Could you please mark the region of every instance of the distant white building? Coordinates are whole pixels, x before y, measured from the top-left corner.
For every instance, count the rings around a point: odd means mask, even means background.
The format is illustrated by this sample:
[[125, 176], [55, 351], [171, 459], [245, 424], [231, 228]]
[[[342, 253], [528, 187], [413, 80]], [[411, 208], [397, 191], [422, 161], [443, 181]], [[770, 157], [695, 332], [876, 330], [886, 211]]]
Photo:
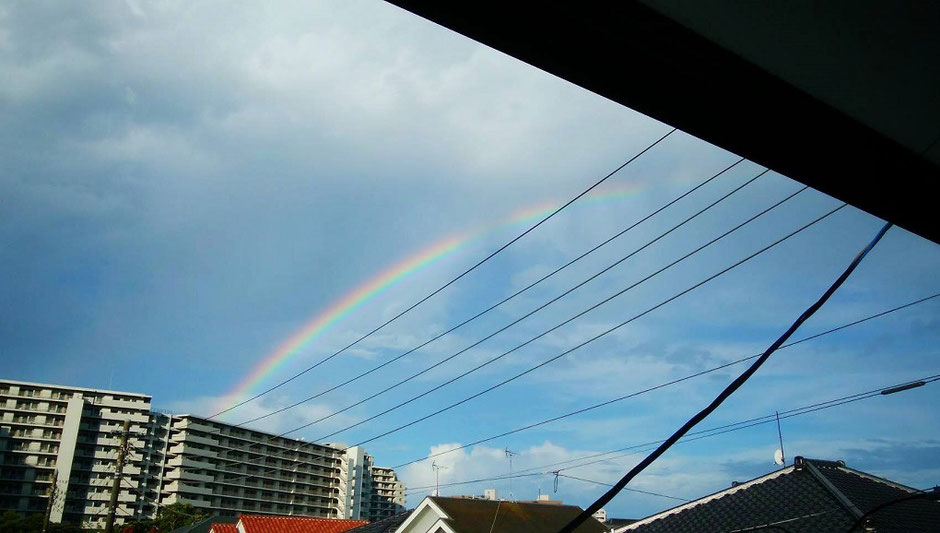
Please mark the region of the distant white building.
[[593, 513], [592, 517], [602, 523], [606, 523], [608, 518], [607, 515], [606, 510], [602, 508]]
[[189, 415], [167, 415], [151, 411], [150, 395], [6, 380], [0, 380], [0, 513], [9, 510], [25, 513], [45, 512], [50, 493], [55, 498], [50, 521], [101, 526], [106, 517], [124, 420], [130, 420], [130, 434], [118, 501], [116, 523], [155, 516], [158, 505], [186, 502], [214, 515], [270, 514], [375, 520], [404, 512], [405, 487], [391, 468], [375, 466], [373, 458], [360, 447], [309, 443]]

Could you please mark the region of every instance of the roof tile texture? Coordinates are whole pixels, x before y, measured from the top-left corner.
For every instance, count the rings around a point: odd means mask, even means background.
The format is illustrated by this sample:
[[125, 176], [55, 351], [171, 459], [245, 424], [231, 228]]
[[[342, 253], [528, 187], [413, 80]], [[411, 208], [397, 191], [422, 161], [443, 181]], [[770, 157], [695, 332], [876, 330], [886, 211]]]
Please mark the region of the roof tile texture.
[[[555, 533], [581, 512], [581, 508], [568, 505], [556, 505], [457, 498], [428, 497], [452, 518], [448, 524], [458, 533], [488, 533], [492, 531], [498, 533]], [[590, 519], [577, 528], [576, 533], [603, 533], [607, 530], [598, 520]]]
[[341, 533], [366, 524], [369, 522], [365, 520], [333, 519], [302, 517], [275, 516], [259, 515], [248, 515], [242, 514], [239, 519], [239, 523], [244, 527], [246, 533]]
[[[649, 522], [635, 526], [629, 532], [660, 533], [685, 531], [706, 532], [730, 532], [777, 523], [791, 533], [807, 533], [827, 531], [845, 532], [857, 517], [806, 467], [797, 468], [790, 466], [777, 476], [770, 474], [757, 479], [753, 484], [727, 493], [723, 491], [696, 501], [692, 505], [670, 514], [666, 514]], [[806, 463], [811, 463], [832, 486], [863, 513], [877, 505], [912, 493], [912, 489], [848, 468], [838, 462], [804, 459]], [[916, 500], [887, 508], [872, 517], [871, 522], [879, 533], [940, 531], [940, 503], [924, 500]]]

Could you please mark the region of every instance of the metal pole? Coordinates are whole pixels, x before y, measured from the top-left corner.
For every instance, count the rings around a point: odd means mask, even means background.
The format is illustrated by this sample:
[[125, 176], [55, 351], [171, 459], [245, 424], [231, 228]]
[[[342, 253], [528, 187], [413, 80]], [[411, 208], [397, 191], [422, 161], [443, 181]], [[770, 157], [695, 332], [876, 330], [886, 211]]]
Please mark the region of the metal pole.
[[46, 533], [48, 528], [51, 512], [55, 503], [57, 492], [57, 470], [54, 470], [52, 478], [52, 484], [49, 491], [46, 511], [45, 511], [42, 529], [42, 533]]
[[781, 452], [781, 455], [784, 466], [786, 465], [785, 453], [784, 451], [780, 421], [779, 412], [775, 410], [776, 422], [777, 426], [779, 443]]
[[127, 444], [127, 442], [130, 426], [130, 420], [125, 420], [123, 424], [123, 429], [121, 437], [121, 443], [118, 452], [117, 461], [112, 488], [108, 513], [105, 528], [105, 533], [113, 533], [114, 529], [114, 523], [120, 488]]

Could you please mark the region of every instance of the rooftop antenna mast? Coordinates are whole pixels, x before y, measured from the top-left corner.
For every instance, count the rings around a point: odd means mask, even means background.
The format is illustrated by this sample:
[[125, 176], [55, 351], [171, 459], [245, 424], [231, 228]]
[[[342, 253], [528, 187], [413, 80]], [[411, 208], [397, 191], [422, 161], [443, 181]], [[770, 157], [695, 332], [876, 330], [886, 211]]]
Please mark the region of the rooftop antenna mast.
[[518, 453], [510, 450], [507, 446], [504, 451], [506, 456], [509, 460], [509, 500], [514, 501], [512, 486], [513, 466], [513, 456], [518, 455]]
[[780, 447], [774, 454], [774, 460], [775, 464], [780, 465], [785, 465], [786, 461], [784, 451], [780, 421], [779, 412], [775, 410], [776, 422], [777, 426], [779, 443]]
[[435, 471], [436, 483], [435, 496], [440, 496], [439, 487], [439, 471], [443, 469], [445, 471], [448, 467], [436, 464], [436, 461], [432, 461], [431, 468]]

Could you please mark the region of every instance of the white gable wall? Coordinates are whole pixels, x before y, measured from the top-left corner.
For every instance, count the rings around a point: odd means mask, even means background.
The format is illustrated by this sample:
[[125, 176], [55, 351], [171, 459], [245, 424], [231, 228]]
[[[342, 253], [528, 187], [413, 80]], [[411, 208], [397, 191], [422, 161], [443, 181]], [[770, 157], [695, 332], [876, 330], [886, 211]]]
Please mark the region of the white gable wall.
[[455, 533], [445, 521], [450, 518], [440, 507], [436, 505], [426, 497], [402, 524], [395, 533]]

